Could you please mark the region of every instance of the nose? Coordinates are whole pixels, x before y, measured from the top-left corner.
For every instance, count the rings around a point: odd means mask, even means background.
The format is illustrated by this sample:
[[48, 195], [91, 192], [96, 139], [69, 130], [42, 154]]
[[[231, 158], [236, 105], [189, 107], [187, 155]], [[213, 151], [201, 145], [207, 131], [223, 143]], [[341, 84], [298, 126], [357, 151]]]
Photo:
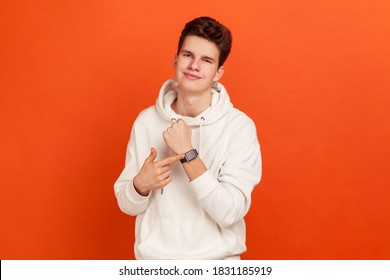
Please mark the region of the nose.
[[195, 59], [193, 59], [188, 66], [188, 68], [194, 71], [199, 71], [200, 69], [200, 65], [199, 60]]

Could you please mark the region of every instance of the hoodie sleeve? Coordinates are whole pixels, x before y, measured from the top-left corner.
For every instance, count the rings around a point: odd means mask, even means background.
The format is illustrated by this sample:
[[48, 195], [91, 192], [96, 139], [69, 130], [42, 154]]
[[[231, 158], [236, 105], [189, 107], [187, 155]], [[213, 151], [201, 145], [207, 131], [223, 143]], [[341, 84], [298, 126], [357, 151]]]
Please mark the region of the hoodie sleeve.
[[254, 123], [250, 121], [235, 138], [234, 144], [225, 161], [220, 169], [218, 176], [216, 177], [208, 170], [196, 179], [190, 182], [191, 187], [205, 211], [223, 228], [229, 228], [244, 218], [249, 209], [251, 202], [251, 193], [254, 187], [260, 182], [261, 174], [261, 159], [260, 148], [257, 137]]
[[140, 169], [140, 165], [137, 159], [137, 154], [135, 134], [135, 126], [134, 124], [131, 134], [129, 142], [127, 148], [126, 156], [125, 167], [118, 179], [114, 185], [114, 189], [118, 204], [121, 210], [125, 213], [131, 215], [137, 215], [143, 213], [146, 209], [149, 203], [150, 194], [146, 197], [142, 196], [136, 192], [133, 183], [133, 179], [138, 173]]

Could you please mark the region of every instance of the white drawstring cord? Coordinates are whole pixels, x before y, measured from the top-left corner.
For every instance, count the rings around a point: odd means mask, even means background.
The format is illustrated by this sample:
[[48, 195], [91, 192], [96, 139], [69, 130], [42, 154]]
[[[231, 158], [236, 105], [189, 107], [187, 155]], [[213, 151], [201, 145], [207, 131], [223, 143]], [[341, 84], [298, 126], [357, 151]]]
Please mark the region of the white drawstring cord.
[[205, 118], [203, 117], [201, 117], [199, 129], [199, 149], [198, 153], [200, 154], [201, 150], [201, 142], [202, 144], [201, 134], [203, 122], [205, 121]]

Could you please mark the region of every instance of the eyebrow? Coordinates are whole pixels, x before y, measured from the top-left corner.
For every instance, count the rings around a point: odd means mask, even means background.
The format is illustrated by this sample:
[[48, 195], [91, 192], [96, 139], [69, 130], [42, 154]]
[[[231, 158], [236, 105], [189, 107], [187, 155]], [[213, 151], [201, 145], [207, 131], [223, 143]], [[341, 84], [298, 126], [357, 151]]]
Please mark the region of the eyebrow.
[[[203, 59], [207, 59], [210, 60], [214, 62], [216, 61], [213, 57], [209, 57], [209, 56], [204, 55], [200, 57]], [[194, 55], [194, 53], [188, 50], [184, 49], [179, 53], [187, 53], [193, 55]]]

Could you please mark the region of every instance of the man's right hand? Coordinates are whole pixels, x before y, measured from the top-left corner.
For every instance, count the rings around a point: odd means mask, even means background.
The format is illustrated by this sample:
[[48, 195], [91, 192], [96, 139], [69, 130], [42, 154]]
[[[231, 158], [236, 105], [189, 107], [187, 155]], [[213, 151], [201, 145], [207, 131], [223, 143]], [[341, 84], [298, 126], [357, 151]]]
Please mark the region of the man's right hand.
[[178, 155], [172, 156], [159, 161], [155, 161], [157, 155], [157, 151], [153, 148], [151, 148], [151, 153], [145, 161], [140, 171], [136, 176], [133, 181], [134, 186], [136, 190], [139, 194], [143, 196], [147, 196], [150, 190], [162, 188], [172, 181], [171, 172], [171, 168], [170, 164], [181, 159], [185, 156], [180, 154]]

